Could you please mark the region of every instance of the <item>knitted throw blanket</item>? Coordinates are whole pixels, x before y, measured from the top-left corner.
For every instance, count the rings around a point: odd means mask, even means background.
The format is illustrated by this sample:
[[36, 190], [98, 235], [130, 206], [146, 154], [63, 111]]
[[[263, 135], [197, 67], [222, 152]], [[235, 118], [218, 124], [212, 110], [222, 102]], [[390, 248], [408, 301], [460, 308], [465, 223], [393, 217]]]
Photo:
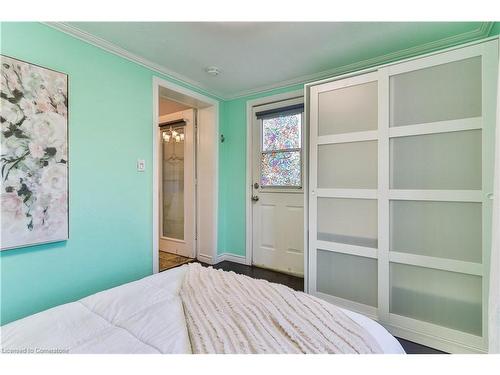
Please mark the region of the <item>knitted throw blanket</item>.
[[187, 265], [188, 269], [180, 293], [183, 305], [193, 353], [377, 353], [381, 353], [381, 349], [371, 335], [338, 308], [313, 296], [293, 290], [283, 285], [268, 282], [229, 272], [203, 267], [196, 263]]

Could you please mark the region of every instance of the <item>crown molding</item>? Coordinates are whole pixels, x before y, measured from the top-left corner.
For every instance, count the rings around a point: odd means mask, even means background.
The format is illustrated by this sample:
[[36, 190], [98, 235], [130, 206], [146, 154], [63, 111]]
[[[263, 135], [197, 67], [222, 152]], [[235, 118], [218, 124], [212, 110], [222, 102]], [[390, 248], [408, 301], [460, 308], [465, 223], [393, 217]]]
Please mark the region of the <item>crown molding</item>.
[[481, 32], [485, 34], [485, 37], [490, 35], [490, 33], [495, 23], [496, 22], [482, 22], [479, 29], [480, 29]]
[[269, 85], [262, 86], [252, 89], [241, 91], [231, 96], [225, 98], [225, 100], [231, 100], [268, 92], [278, 89], [282, 89], [300, 84], [304, 84], [319, 80], [349, 73], [405, 59], [448, 48], [488, 37], [495, 22], [482, 22], [477, 29], [466, 32], [409, 48], [342, 66], [311, 74], [298, 77], [290, 80], [282, 81]]
[[315, 81], [390, 63], [396, 61], [405, 59], [474, 41], [488, 37], [495, 22], [482, 22], [477, 29], [398, 51], [319, 72], [301, 76], [296, 78], [237, 92], [231, 95], [224, 95], [211, 89], [200, 83], [173, 71], [164, 66], [151, 61], [128, 51], [110, 42], [63, 22], [43, 22], [48, 26], [70, 35], [109, 52], [145, 67], [169, 78], [175, 82], [192, 87], [205, 94], [220, 100], [232, 100], [258, 94], [263, 94], [275, 90], [308, 83]]
[[177, 84], [186, 85], [197, 90], [206, 95], [214, 97], [220, 100], [225, 100], [224, 96], [211, 90], [204, 85], [187, 77], [173, 71], [162, 65], [153, 62], [147, 59], [130, 52], [108, 41], [91, 34], [76, 27], [67, 24], [63, 22], [42, 22], [43, 24], [81, 40], [97, 47], [111, 53], [140, 65], [165, 76], [172, 80]]

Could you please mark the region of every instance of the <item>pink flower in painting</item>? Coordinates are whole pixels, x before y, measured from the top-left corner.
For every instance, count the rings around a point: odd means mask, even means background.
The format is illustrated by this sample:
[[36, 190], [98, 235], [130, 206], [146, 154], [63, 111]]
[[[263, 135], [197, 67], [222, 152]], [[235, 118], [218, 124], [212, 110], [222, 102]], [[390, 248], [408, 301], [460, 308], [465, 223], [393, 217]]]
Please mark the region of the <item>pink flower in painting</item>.
[[48, 223], [53, 226], [55, 226], [63, 224], [67, 217], [68, 212], [67, 209], [67, 193], [62, 193], [51, 201], [51, 205], [52, 209], [49, 213], [48, 219]]
[[53, 164], [43, 169], [41, 180], [40, 179], [40, 184], [43, 189], [43, 191], [54, 196], [57, 196], [64, 193], [67, 185], [67, 181], [66, 166], [63, 164]]
[[52, 108], [52, 106], [48, 103], [50, 102], [44, 101], [40, 101], [36, 103], [36, 107], [38, 112], [47, 112], [51, 110]]
[[2, 213], [8, 217], [2, 217], [2, 220], [17, 220], [23, 216], [23, 202], [20, 196], [16, 193], [12, 192], [13, 193], [1, 193], [1, 201]]
[[35, 106], [32, 101], [22, 98], [20, 102], [19, 101], [19, 106], [22, 110], [25, 116], [31, 116], [35, 114], [36, 107]]
[[64, 117], [54, 112], [37, 114], [28, 119], [23, 123], [22, 128], [25, 132], [32, 139], [39, 142], [44, 142], [51, 146], [58, 146], [54, 143], [58, 141], [64, 140], [66, 136], [65, 121], [66, 121]]
[[55, 199], [53, 201], [54, 208], [61, 213], [66, 213], [67, 211], [67, 196], [66, 192], [63, 192]]
[[37, 141], [33, 142], [30, 142], [28, 146], [29, 148], [30, 153], [32, 157], [38, 159], [42, 158], [45, 154], [44, 148], [42, 144], [39, 142], [35, 142]]

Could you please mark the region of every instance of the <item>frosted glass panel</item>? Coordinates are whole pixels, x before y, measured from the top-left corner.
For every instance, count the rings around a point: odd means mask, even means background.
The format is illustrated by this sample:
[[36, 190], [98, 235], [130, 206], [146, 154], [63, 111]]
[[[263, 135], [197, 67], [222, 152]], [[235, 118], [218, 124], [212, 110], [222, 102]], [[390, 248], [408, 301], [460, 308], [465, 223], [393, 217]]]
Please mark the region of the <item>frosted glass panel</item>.
[[390, 264], [390, 313], [401, 315], [477, 335], [482, 335], [482, 277], [451, 272], [393, 263]]
[[482, 208], [481, 203], [421, 201], [390, 201], [390, 250], [400, 252], [480, 263], [482, 262]]
[[398, 126], [482, 116], [481, 88], [481, 56], [467, 59], [405, 73], [390, 77], [390, 126]]
[[377, 210], [377, 200], [359, 199], [329, 198], [318, 198], [317, 205], [317, 239], [325, 241], [335, 242], [368, 247], [377, 248], [378, 244]]
[[415, 189], [480, 190], [482, 185], [482, 161], [481, 130], [454, 132], [391, 138], [390, 142], [391, 178], [391, 189]]
[[[171, 137], [169, 141], [163, 140], [162, 149], [163, 153], [162, 174], [163, 205], [162, 210], [162, 236], [182, 240], [184, 239], [184, 141], [177, 142]], [[179, 133], [182, 130], [176, 129]]]
[[317, 289], [319, 292], [376, 307], [377, 305], [377, 263], [376, 259], [362, 257], [321, 250], [317, 250]]
[[363, 84], [357, 85], [320, 93], [318, 96], [318, 135], [326, 135], [370, 130], [376, 130], [378, 122], [377, 81]]
[[366, 188], [377, 189], [377, 141], [364, 141], [362, 142], [356, 142], [322, 145], [318, 146], [318, 187], [323, 188]]

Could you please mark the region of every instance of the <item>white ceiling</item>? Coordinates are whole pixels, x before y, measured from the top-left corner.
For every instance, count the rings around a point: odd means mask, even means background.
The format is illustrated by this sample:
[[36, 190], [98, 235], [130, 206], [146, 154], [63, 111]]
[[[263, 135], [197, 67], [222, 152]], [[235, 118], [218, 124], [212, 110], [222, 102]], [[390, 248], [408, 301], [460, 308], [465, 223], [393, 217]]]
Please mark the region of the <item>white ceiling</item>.
[[[231, 98], [271, 88], [323, 77], [333, 69], [407, 49], [421, 49], [441, 46], [485, 36], [485, 26], [482, 22], [394, 23], [378, 23], [342, 22], [320, 23], [289, 22], [285, 23], [187, 22], [72, 22], [64, 25], [67, 29], [88, 37], [110, 48], [135, 55], [146, 63], [222, 98]], [[216, 77], [210, 76], [204, 71], [207, 66], [217, 66], [222, 73]]]

